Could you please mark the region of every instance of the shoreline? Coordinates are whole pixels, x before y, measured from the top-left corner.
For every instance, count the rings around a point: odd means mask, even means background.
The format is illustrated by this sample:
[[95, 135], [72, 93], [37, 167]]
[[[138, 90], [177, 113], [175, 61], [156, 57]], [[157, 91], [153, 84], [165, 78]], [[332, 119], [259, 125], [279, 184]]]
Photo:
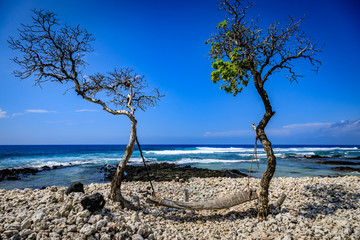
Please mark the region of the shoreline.
[[[259, 222], [254, 209], [256, 201], [250, 202], [227, 209], [214, 211], [186, 211], [148, 205], [145, 201], [146, 191], [150, 183], [141, 181], [123, 182], [123, 192], [125, 197], [139, 197], [142, 209], [137, 212], [125, 209], [120, 209], [118, 204], [108, 199], [110, 183], [84, 185], [85, 193], [72, 193], [68, 195], [64, 194], [66, 187], [60, 187], [52, 186], [42, 190], [26, 189], [0, 190], [0, 235], [4, 240], [16, 235], [31, 239], [39, 238], [62, 239], [132, 239], [255, 239], [333, 239], [337, 237], [341, 239], [360, 239], [360, 176], [340, 176], [335, 178], [306, 177], [300, 178], [277, 177], [272, 180], [270, 191], [270, 203], [274, 202], [283, 191], [288, 195], [281, 208], [271, 213], [266, 221]], [[211, 178], [191, 178], [187, 181], [154, 182], [154, 186], [159, 196], [175, 200], [183, 200], [183, 190], [187, 188], [190, 194], [189, 201], [198, 201], [210, 199], [239, 190], [246, 189], [248, 178], [235, 178], [213, 177]], [[105, 197], [106, 203], [104, 209], [91, 215], [88, 210], [83, 210], [80, 201], [84, 196], [100, 192]], [[249, 180], [252, 187], [256, 187], [260, 180], [253, 178]]]
[[[126, 173], [123, 181], [148, 181], [149, 179], [146, 173], [148, 170], [152, 181], [170, 181], [174, 179], [185, 181], [192, 177], [229, 177], [233, 178], [240, 177], [247, 177], [247, 174], [241, 172], [235, 169], [223, 170], [214, 170], [189, 166], [188, 165], [182, 166], [178, 164], [166, 163], [147, 163], [147, 167], [135, 165], [127, 165], [125, 169]], [[0, 182], [5, 181], [10, 181], [19, 180], [30, 175], [35, 175], [42, 172], [61, 169], [70, 167], [73, 165], [63, 165], [55, 165], [51, 167], [45, 166], [38, 168], [25, 167], [23, 168], [10, 168], [0, 169]], [[118, 165], [110, 165], [106, 164], [96, 170], [104, 175], [104, 181], [105, 181], [110, 183]]]
[[[74, 182], [81, 182], [85, 184], [96, 183], [104, 183], [104, 173], [98, 170], [106, 164], [113, 165], [118, 165], [124, 150], [118, 146], [99, 145], [63, 146], [43, 146], [24, 146], [0, 147], [0, 188], [8, 189], [19, 188], [39, 188], [56, 185], [67, 186]], [[297, 145], [275, 146], [277, 161], [277, 169], [274, 177], [301, 177], [351, 175], [359, 176], [360, 156], [360, 150], [354, 146], [341, 147], [337, 146], [326, 146], [306, 145], [307, 147]], [[216, 170], [235, 169], [247, 176], [252, 162], [253, 148], [249, 145], [194, 145], [144, 145], [144, 155], [148, 163], [174, 163], [183, 166], [190, 166], [194, 168]], [[258, 156], [260, 169], [253, 167], [251, 176], [260, 179], [266, 167], [266, 155], [262, 149], [258, 149]], [[177, 177], [181, 180], [187, 178], [187, 172], [179, 170], [178, 176], [169, 177], [156, 171], [150, 170], [150, 174], [154, 174], [152, 180], [170, 180]], [[143, 164], [139, 152], [135, 150], [128, 166], [138, 166]], [[188, 176], [193, 177], [201, 176], [210, 177], [215, 176], [201, 171], [200, 173]], [[140, 177], [138, 173], [134, 175], [134, 180], [148, 180], [147, 177]], [[227, 175], [214, 175], [218, 177]]]
[[[123, 181], [147, 181], [149, 180], [146, 172], [149, 171], [150, 177], [152, 181], [170, 181], [174, 179], [185, 181], [193, 177], [230, 177], [234, 178], [241, 177], [248, 177], [249, 172], [241, 172], [236, 169], [217, 170], [204, 168], [200, 168], [189, 165], [183, 165], [163, 162], [161, 163], [148, 162], [146, 168], [141, 165], [127, 165], [125, 170], [126, 174]], [[21, 180], [31, 175], [36, 175], [40, 173], [66, 168], [77, 167], [77, 165], [64, 165], [60, 164], [58, 165], [54, 165], [50, 167], [45, 165], [39, 168], [27, 167], [20, 167], [0, 169], [0, 182], [7, 181]], [[336, 170], [339, 173], [353, 173], [357, 176], [356, 172], [360, 173], [360, 168], [356, 168], [360, 163], [356, 162], [336, 161], [322, 161], [324, 162], [317, 161], [317, 164], [332, 165], [336, 165], [330, 169]], [[106, 164], [101, 167], [96, 168], [93, 172], [100, 173], [103, 177], [104, 182], [110, 182], [114, 173], [115, 173], [117, 165], [110, 165]], [[336, 177], [342, 175], [320, 175], [318, 177]], [[313, 160], [319, 160], [317, 157]]]

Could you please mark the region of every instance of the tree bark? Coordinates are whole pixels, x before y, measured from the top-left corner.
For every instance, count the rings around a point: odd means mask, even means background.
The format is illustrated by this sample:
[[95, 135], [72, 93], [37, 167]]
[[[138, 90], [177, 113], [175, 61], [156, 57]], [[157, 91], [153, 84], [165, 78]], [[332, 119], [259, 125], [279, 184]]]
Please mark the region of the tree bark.
[[272, 109], [267, 93], [263, 88], [264, 84], [259, 73], [255, 73], [254, 76], [254, 80], [255, 86], [262, 99], [266, 111], [262, 119], [258, 125], [256, 129], [257, 139], [260, 140], [265, 151], [267, 156], [267, 167], [261, 179], [259, 188], [258, 193], [258, 200], [257, 207], [258, 215], [259, 219], [266, 219], [269, 212], [269, 197], [268, 199], [269, 192], [269, 188], [271, 180], [275, 172], [276, 168], [276, 158], [272, 148], [271, 143], [267, 137], [265, 133], [265, 128], [271, 118], [275, 113]]
[[111, 184], [111, 188], [110, 197], [113, 201], [120, 202], [120, 203], [123, 208], [136, 209], [138, 208], [135, 206], [129, 201], [122, 196], [121, 191], [121, 184], [123, 179], [125, 168], [131, 157], [133, 152], [137, 133], [136, 130], [137, 120], [133, 117], [129, 117], [131, 121], [131, 126], [130, 137], [128, 145], [125, 147], [124, 154], [118, 166], [112, 181]]

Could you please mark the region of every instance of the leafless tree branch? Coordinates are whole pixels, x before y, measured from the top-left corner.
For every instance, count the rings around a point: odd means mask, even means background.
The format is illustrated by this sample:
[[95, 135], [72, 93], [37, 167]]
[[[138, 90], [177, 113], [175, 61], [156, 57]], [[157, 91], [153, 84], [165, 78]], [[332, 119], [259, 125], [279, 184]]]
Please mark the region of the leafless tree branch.
[[[95, 40], [93, 36], [79, 26], [72, 27], [65, 24], [60, 24], [54, 13], [43, 10], [33, 10], [34, 15], [32, 25], [27, 25], [23, 24], [21, 29], [18, 29], [19, 35], [18, 40], [11, 37], [8, 42], [11, 49], [20, 51], [23, 54], [21, 58], [14, 58], [13, 61], [19, 65], [20, 69], [14, 72], [17, 77], [25, 79], [31, 76], [35, 77], [35, 85], [40, 85], [44, 82], [51, 81], [56, 81], [62, 83], [72, 81], [75, 85], [75, 91], [85, 99], [91, 102], [96, 103], [102, 106], [104, 110], [116, 115], [121, 114], [125, 114], [129, 116], [137, 109], [145, 110], [149, 106], [155, 106], [158, 101], [162, 96], [157, 89], [146, 93], [148, 87], [143, 76], [136, 74], [133, 70], [126, 68], [118, 68], [107, 74], [102, 74], [98, 73], [90, 76], [83, 76], [83, 70], [87, 64], [84, 59], [85, 54], [93, 51], [91, 43]], [[122, 108], [119, 110], [111, 109], [110, 106]], [[100, 100], [104, 97], [109, 100]]]

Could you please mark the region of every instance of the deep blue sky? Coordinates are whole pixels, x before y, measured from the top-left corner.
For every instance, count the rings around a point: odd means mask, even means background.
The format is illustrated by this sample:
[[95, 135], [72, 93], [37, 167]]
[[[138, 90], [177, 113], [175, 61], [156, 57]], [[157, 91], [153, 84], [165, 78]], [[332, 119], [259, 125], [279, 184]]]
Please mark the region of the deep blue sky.
[[[88, 74], [110, 71], [115, 67], [129, 67], [146, 76], [150, 86], [157, 87], [166, 95], [157, 107], [146, 112], [137, 112], [139, 140], [144, 143], [177, 144], [211, 143], [216, 144], [252, 144], [255, 138], [250, 123], [258, 123], [264, 112], [263, 105], [251, 82], [245, 90], [236, 97], [219, 90], [219, 86], [210, 81], [211, 61], [206, 57], [210, 46], [203, 44], [215, 30], [215, 26], [224, 19], [223, 13], [218, 11], [217, 0], [149, 1], [145, 0], [119, 1], [64, 0], [60, 1], [36, 0], [0, 0], [0, 144], [119, 144], [128, 142], [129, 120], [124, 116], [114, 116], [101, 110], [99, 106], [85, 101], [71, 91], [64, 93], [72, 85], [44, 84], [41, 88], [33, 86], [34, 79], [19, 80], [11, 74], [17, 67], [10, 59], [18, 54], [7, 47], [8, 36], [14, 36], [21, 23], [31, 23], [31, 9], [47, 9], [56, 13], [62, 22], [83, 27], [95, 36], [94, 52], [87, 55], [86, 60], [90, 64], [84, 72]], [[302, 29], [316, 41], [326, 45], [319, 57], [322, 63], [318, 75], [311, 71], [311, 66], [303, 61], [294, 62], [299, 73], [306, 75], [296, 83], [290, 83], [281, 73], [273, 76], [266, 85], [275, 114], [267, 129], [268, 136], [273, 143], [282, 144], [360, 144], [360, 79], [359, 75], [360, 35], [359, 2], [349, 0], [272, 0], [257, 0], [250, 16], [260, 16], [260, 24], [266, 29], [272, 21], [286, 22], [289, 14], [297, 19], [306, 15]]]

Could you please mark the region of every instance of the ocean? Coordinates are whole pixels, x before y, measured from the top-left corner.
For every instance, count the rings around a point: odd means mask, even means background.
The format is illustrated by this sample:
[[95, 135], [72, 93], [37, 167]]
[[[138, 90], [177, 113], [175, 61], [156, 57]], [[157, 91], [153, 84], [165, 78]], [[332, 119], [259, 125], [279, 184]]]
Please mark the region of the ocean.
[[[125, 145], [14, 145], [12, 146], [0, 146], [0, 169], [13, 168], [23, 168], [27, 167], [38, 168], [46, 166], [50, 167], [62, 165], [63, 167], [54, 170], [38, 172], [34, 175], [26, 175], [17, 180], [5, 180], [0, 182], [0, 188], [9, 189], [17, 188], [21, 189], [28, 188], [38, 188], [55, 185], [60, 186], [67, 186], [74, 182], [80, 181], [85, 184], [105, 182], [103, 173], [99, 169], [106, 164], [114, 165], [118, 164], [124, 152]], [[272, 145], [277, 159], [277, 166], [275, 177], [305, 177], [351, 175], [360, 175], [356, 171], [339, 171], [331, 168], [342, 166], [355, 168], [360, 165], [360, 146], [356, 145], [348, 146], [312, 145], [307, 146], [301, 145]], [[175, 163], [181, 165], [189, 165], [194, 167], [220, 170], [227, 169], [235, 169], [248, 174], [251, 163], [254, 149], [254, 145], [141, 145], [145, 157], [147, 162], [162, 162]], [[266, 168], [266, 153], [258, 143], [257, 155], [259, 162], [259, 170], [254, 158], [251, 176], [259, 179]], [[139, 151], [136, 147], [129, 164], [142, 164]], [[333, 163], [329, 165], [323, 162]], [[353, 164], [349, 167], [347, 163]]]

